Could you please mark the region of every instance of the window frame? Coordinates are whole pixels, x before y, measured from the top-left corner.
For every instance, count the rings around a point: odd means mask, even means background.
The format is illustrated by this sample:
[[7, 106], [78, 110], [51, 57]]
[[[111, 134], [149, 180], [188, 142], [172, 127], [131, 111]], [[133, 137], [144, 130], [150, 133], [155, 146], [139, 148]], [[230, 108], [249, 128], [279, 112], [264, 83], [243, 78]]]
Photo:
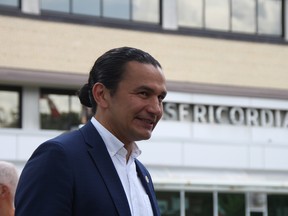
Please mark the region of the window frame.
[[[22, 124], [23, 114], [23, 108], [22, 110], [23, 104], [22, 105], [23, 97], [23, 88], [19, 86], [7, 85], [0, 84], [0, 91], [10, 91], [18, 93], [18, 111], [19, 115], [17, 125], [17, 127], [13, 127], [13, 129], [20, 129], [24, 126]], [[3, 127], [6, 129], [9, 129], [5, 127]]]

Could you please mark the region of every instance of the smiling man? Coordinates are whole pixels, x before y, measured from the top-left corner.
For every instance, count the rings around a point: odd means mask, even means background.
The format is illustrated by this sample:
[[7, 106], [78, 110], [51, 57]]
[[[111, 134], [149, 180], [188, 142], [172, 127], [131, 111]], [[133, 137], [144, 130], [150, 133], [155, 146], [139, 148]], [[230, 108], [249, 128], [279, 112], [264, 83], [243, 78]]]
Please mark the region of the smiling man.
[[40, 145], [33, 154], [22, 171], [16, 193], [16, 216], [33, 215], [43, 216], [47, 215], [72, 216], [88, 215], [111, 216], [115, 215], [130, 216], [160, 216], [152, 180], [148, 171], [137, 159], [141, 152], [135, 141], [146, 140], [150, 138], [153, 130], [162, 116], [163, 112], [162, 101], [167, 94], [165, 78], [160, 65], [150, 54], [138, 49], [127, 47], [122, 47], [110, 50], [98, 58], [90, 72], [88, 83], [83, 86], [79, 92], [79, 97], [82, 104], [92, 108], [94, 115], [89, 122], [78, 130], [61, 135]]

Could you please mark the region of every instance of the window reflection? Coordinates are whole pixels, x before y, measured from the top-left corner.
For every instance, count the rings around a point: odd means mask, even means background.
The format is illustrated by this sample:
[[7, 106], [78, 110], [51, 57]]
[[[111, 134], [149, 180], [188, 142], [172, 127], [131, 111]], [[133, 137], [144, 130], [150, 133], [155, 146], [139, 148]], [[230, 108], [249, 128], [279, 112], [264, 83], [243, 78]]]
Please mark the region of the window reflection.
[[40, 109], [41, 129], [69, 130], [76, 128], [81, 124], [85, 124], [91, 116], [90, 109], [86, 108], [81, 105], [79, 100], [74, 91], [55, 90], [45, 89], [41, 89], [40, 105]]
[[103, 1], [103, 16], [105, 17], [123, 19], [130, 19], [130, 1], [128, 0], [107, 0]]
[[179, 216], [180, 214], [180, 192], [158, 191], [156, 194], [157, 199], [160, 210], [161, 215], [164, 216]]
[[73, 0], [72, 3], [72, 13], [78, 14], [89, 15], [96, 16], [100, 16], [100, 0]]
[[260, 34], [281, 35], [281, 1], [279, 0], [258, 0], [258, 33]]
[[255, 34], [262, 34], [276, 36], [282, 36], [282, 9], [283, 5], [281, 0], [192, 0], [194, 1], [186, 0], [178, 0], [178, 23], [180, 27], [192, 27], [215, 30]]
[[20, 90], [13, 90], [11, 87], [11, 90], [3, 88], [0, 87], [0, 102], [1, 100], [0, 107], [0, 128], [20, 128]]
[[256, 12], [255, 7], [256, 9], [256, 4], [255, 0], [232, 0], [232, 31], [235, 31], [249, 33], [255, 33], [256, 31]]
[[188, 0], [179, 0], [178, 3], [178, 23], [180, 26], [187, 27], [203, 27], [203, 0], [192, 0], [194, 1]]
[[213, 194], [211, 193], [187, 193], [186, 191], [185, 196], [185, 201], [186, 199], [185, 206], [185, 210], [186, 214], [184, 215], [203, 216], [209, 216], [213, 215]]
[[69, 1], [71, 0], [41, 0], [41, 9], [55, 11], [60, 12], [64, 12], [68, 13], [70, 9]]
[[132, 20], [137, 21], [150, 22], [155, 23], [159, 23], [159, 10], [160, 12], [159, 5], [159, 0], [135, 0], [133, 1], [132, 2]]
[[279, 216], [287, 216], [288, 214], [288, 204], [287, 206], [288, 201], [288, 197], [287, 195], [273, 194], [274, 195], [269, 195], [267, 196], [268, 200], [268, 215]]
[[218, 193], [218, 215], [221, 216], [241, 216], [245, 215], [245, 196], [244, 194], [222, 193]]
[[228, 31], [229, 29], [230, 10], [229, 5], [229, 0], [206, 0], [205, 3], [205, 27], [209, 29], [221, 30], [225, 30]]

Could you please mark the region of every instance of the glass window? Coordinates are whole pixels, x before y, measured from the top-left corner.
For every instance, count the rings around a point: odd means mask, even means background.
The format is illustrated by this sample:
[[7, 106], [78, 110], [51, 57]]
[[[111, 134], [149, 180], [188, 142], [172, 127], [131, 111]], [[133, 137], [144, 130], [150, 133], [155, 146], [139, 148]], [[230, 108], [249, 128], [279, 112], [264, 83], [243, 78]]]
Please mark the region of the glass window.
[[160, 210], [161, 216], [179, 216], [180, 214], [180, 192], [170, 192], [166, 191], [164, 192], [156, 191], [156, 195], [158, 203]]
[[132, 20], [135, 21], [141, 21], [146, 22], [159, 23], [160, 15], [159, 0], [135, 0], [133, 1], [132, 2]]
[[232, 216], [230, 215], [237, 216], [241, 216], [245, 215], [245, 196], [244, 194], [224, 193], [218, 193], [218, 215], [225, 216]]
[[261, 212], [250, 212], [250, 216], [263, 216], [263, 213]]
[[194, 1], [188, 0], [179, 0], [178, 3], [178, 22], [179, 26], [188, 27], [203, 27], [203, 0], [192, 0]]
[[186, 193], [185, 196], [185, 210], [186, 214], [184, 215], [203, 216], [209, 216], [213, 215], [213, 194], [211, 193]]
[[205, 3], [205, 28], [217, 30], [223, 30], [228, 31], [229, 29], [230, 13], [229, 0], [206, 0]]
[[72, 3], [72, 13], [78, 14], [89, 15], [96, 16], [100, 16], [100, 0], [73, 0]]
[[106, 17], [112, 18], [125, 19], [129, 20], [130, 18], [130, 1], [128, 0], [107, 0], [103, 1], [103, 16]]
[[20, 104], [21, 106], [21, 90], [20, 88], [4, 87], [0, 86], [0, 102], [1, 100], [0, 107], [0, 128], [20, 128], [21, 126], [21, 120], [20, 116], [21, 110]]
[[0, 0], [0, 5], [12, 6], [19, 7], [19, 1], [17, 0]]
[[41, 9], [44, 10], [48, 10], [60, 12], [64, 12], [69, 13], [70, 11], [70, 6], [69, 1], [71, 0], [41, 0]]
[[256, 9], [256, 4], [255, 0], [232, 0], [231, 4], [232, 8], [232, 31], [242, 32], [247, 33], [256, 33], [256, 12], [255, 7]]
[[76, 128], [81, 124], [84, 124], [91, 115], [91, 110], [86, 108], [82, 106], [79, 100], [77, 95], [74, 93], [77, 91], [61, 90], [41, 89], [40, 98], [40, 111], [41, 129], [69, 130]]
[[281, 18], [282, 14], [281, 10], [282, 4], [281, 5], [281, 0], [258, 0], [258, 33], [260, 34], [281, 35], [281, 25], [282, 27]]
[[267, 196], [268, 204], [268, 215], [277, 216], [287, 216], [288, 214], [288, 195], [269, 195]]

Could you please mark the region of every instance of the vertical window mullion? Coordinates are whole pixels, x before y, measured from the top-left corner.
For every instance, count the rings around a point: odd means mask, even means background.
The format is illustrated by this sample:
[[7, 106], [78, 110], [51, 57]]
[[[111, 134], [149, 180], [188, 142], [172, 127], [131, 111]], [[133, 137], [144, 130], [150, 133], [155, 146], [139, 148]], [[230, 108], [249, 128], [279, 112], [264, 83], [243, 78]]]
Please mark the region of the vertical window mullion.
[[218, 193], [219, 192], [215, 191], [213, 193], [213, 216], [218, 216]]
[[100, 0], [100, 17], [104, 18], [103, 17], [103, 13], [104, 7], [103, 9], [104, 5], [103, 7], [103, 1], [105, 0]]
[[132, 21], [133, 17], [133, 7], [132, 3], [133, 5], [133, 0], [130, 0], [129, 3], [129, 20]]
[[72, 1], [74, 0], [69, 0], [69, 13], [72, 14], [73, 12], [73, 4], [72, 6], [73, 2]]
[[203, 29], [206, 29], [206, 0], [203, 0], [203, 9], [202, 7], [203, 13], [202, 12], [203, 15]]
[[186, 191], [182, 190], [180, 192], [180, 216], [185, 216], [185, 192]]
[[288, 11], [285, 11], [286, 4], [286, 0], [281, 0], [281, 23], [282, 21], [281, 26], [281, 32], [282, 30], [281, 35], [284, 39], [286, 35], [285, 34], [286, 29], [285, 26], [286, 25], [285, 12], [287, 13]]
[[257, 36], [259, 33], [259, 26], [258, 11], [258, 6], [259, 8], [258, 0], [255, 0], [255, 29], [256, 27], [255, 31]]
[[229, 15], [230, 13], [229, 20], [229, 31], [232, 32], [232, 15], [233, 17], [232, 10], [232, 0], [229, 0]]

